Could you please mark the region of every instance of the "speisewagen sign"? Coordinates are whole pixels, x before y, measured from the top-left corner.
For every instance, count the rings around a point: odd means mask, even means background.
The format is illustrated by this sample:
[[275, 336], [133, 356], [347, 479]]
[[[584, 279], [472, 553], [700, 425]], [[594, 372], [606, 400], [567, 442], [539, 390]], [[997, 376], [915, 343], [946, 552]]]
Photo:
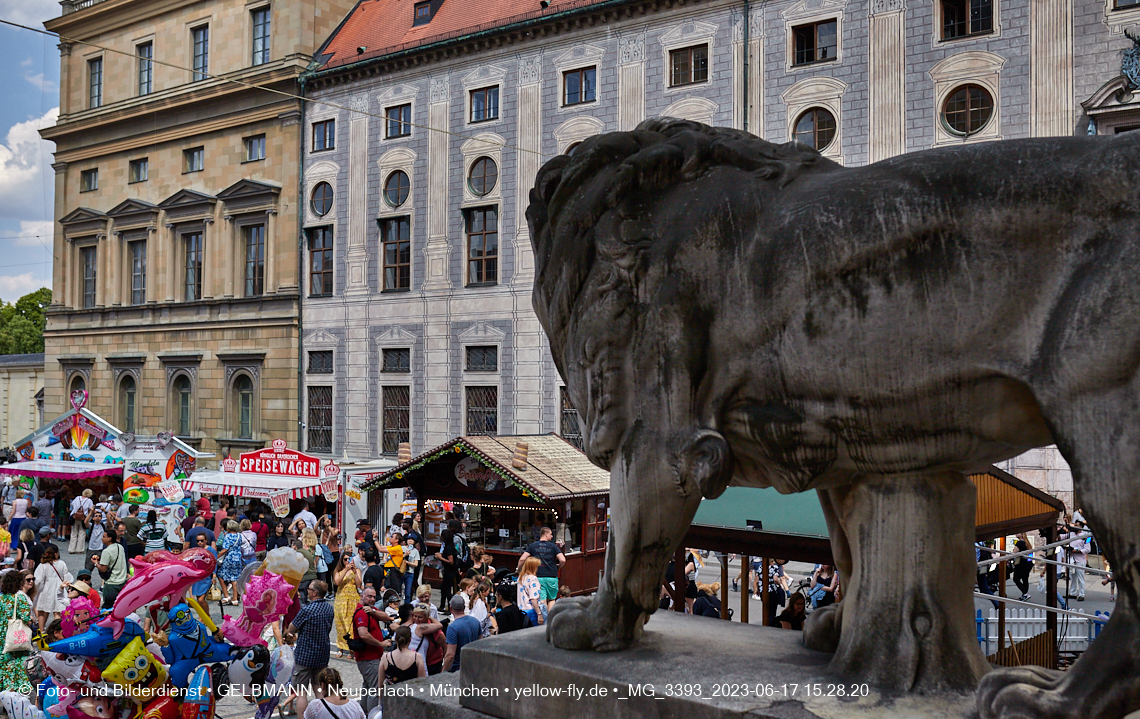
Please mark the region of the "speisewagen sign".
[[288, 449], [283, 440], [275, 440], [272, 447], [241, 454], [236, 471], [244, 473], [315, 478], [320, 478], [320, 458]]

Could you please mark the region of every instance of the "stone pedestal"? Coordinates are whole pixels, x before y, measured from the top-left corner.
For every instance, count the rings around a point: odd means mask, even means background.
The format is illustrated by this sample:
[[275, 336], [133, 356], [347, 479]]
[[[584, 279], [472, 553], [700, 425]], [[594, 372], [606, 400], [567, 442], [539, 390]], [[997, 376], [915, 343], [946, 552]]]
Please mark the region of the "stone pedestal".
[[803, 648], [800, 633], [660, 611], [651, 617], [639, 645], [629, 650], [605, 654], [559, 650], [546, 643], [542, 627], [475, 642], [463, 651], [461, 672], [398, 685], [408, 695], [385, 697], [385, 713], [404, 719], [488, 719], [622, 719], [626, 718], [729, 719], [964, 719], [973, 715], [973, 695], [943, 694], [888, 699], [833, 674], [827, 668], [832, 655]]

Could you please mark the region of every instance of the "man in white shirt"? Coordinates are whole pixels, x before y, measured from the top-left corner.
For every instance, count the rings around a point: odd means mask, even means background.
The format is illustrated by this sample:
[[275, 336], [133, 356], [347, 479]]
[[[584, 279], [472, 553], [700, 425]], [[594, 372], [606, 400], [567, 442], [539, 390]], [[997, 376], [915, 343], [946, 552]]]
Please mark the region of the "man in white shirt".
[[1078, 601], [1085, 601], [1085, 569], [1088, 565], [1088, 555], [1091, 549], [1088, 537], [1076, 538], [1081, 533], [1080, 529], [1071, 525], [1066, 525], [1065, 532], [1060, 535], [1061, 540], [1074, 539], [1067, 545], [1069, 556], [1069, 562], [1074, 566], [1069, 568], [1072, 578], [1067, 594], [1071, 596], [1074, 589]]
[[69, 554], [84, 553], [86, 545], [85, 522], [87, 516], [91, 511], [94, 505], [92, 498], [94, 492], [89, 488], [83, 490], [80, 496], [75, 497], [72, 501], [69, 508], [73, 519], [71, 538], [69, 544]]
[[302, 510], [295, 515], [294, 526], [296, 526], [299, 520], [304, 522], [307, 527], [315, 530], [317, 525], [317, 517], [310, 511], [310, 506], [308, 502], [304, 502]]
[[122, 501], [121, 498], [115, 497], [112, 502], [118, 506], [115, 513], [117, 519], [122, 519], [128, 516], [131, 505]]

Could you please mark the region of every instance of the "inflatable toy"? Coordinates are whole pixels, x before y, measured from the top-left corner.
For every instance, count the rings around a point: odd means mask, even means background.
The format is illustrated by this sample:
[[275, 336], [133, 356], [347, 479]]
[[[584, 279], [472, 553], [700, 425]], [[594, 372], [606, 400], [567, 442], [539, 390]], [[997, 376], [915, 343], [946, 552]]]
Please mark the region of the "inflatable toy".
[[265, 626], [281, 617], [288, 609], [292, 601], [291, 595], [295, 587], [278, 574], [266, 570], [264, 574], [252, 577], [248, 583], [242, 599], [243, 604], [242, 613], [238, 617], [226, 616], [223, 621], [222, 634], [230, 642], [239, 646], [247, 646], [266, 643], [260, 638]]
[[62, 632], [65, 638], [88, 631], [90, 620], [98, 614], [98, 607], [86, 596], [74, 599], [61, 613]]
[[146, 705], [141, 714], [140, 719], [179, 719], [180, 709], [178, 702], [171, 696], [163, 696], [154, 700]]
[[111, 698], [85, 693], [79, 696], [66, 710], [66, 714], [69, 719], [111, 719], [114, 715]]
[[94, 658], [100, 667], [104, 667], [126, 647], [134, 638], [143, 636], [143, 629], [134, 621], [126, 621], [120, 636], [116, 639], [112, 629], [97, 624], [92, 626], [85, 632], [49, 644], [48, 649], [53, 652]]
[[261, 644], [257, 644], [247, 647], [239, 647], [234, 650], [236, 657], [228, 665], [228, 684], [232, 692], [248, 697], [255, 696], [262, 691], [269, 676], [271, 657], [269, 650]]
[[166, 684], [168, 677], [167, 668], [146, 647], [141, 637], [135, 637], [110, 663], [102, 672], [103, 680], [121, 685], [131, 696], [147, 700], [154, 698], [155, 690]]
[[253, 719], [269, 719], [280, 701], [282, 695], [285, 694], [294, 672], [294, 657], [293, 648], [286, 645], [272, 651], [268, 674], [265, 684], [259, 695], [254, 695], [257, 702], [257, 710]]
[[198, 666], [189, 682], [186, 694], [181, 708], [180, 719], [213, 719], [215, 708], [215, 695], [213, 690], [214, 684], [209, 665]]
[[177, 560], [172, 558], [152, 564], [144, 560], [132, 559], [131, 563], [136, 572], [119, 593], [109, 616], [100, 620], [98, 625], [112, 628], [116, 639], [122, 634], [127, 616], [144, 606], [167, 596], [172, 602], [180, 601], [188, 588], [198, 581], [213, 574], [216, 564], [214, 557], [208, 551], [194, 549], [183, 553]]
[[193, 611], [183, 602], [172, 607], [170, 611], [170, 628], [167, 646], [162, 648], [163, 657], [169, 666], [169, 672], [172, 684], [179, 688], [186, 688], [190, 674], [200, 663], [226, 661], [230, 658], [230, 645], [213, 639], [205, 626], [195, 618]]
[[94, 687], [102, 681], [100, 670], [84, 656], [60, 654], [53, 651], [42, 651], [40, 657], [49, 675], [59, 687], [64, 687], [77, 685]]
[[9, 719], [45, 719], [45, 714], [32, 703], [26, 695], [11, 691], [0, 692], [0, 705], [7, 714]]

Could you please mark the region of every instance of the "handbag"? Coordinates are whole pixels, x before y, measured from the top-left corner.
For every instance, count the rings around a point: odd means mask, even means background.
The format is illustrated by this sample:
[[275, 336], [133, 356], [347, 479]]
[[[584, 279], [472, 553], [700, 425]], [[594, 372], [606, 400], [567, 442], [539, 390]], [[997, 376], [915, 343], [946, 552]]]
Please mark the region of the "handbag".
[[62, 604], [64, 605], [68, 604], [67, 592], [66, 585], [68, 584], [59, 573], [54, 564], [49, 565], [57, 575], [61, 583], [57, 590], [56, 599], [58, 604]]
[[[367, 650], [368, 644], [359, 638], [355, 633], [355, 618], [356, 614], [354, 612], [354, 625], [352, 631], [343, 635], [344, 638], [350, 651], [357, 653], [362, 652]], [[359, 612], [363, 608], [356, 610]]]
[[20, 599], [14, 596], [12, 613], [12, 617], [8, 620], [3, 651], [8, 654], [19, 652], [28, 652], [32, 650], [31, 638], [32, 634], [30, 628], [16, 614], [16, 604]]

